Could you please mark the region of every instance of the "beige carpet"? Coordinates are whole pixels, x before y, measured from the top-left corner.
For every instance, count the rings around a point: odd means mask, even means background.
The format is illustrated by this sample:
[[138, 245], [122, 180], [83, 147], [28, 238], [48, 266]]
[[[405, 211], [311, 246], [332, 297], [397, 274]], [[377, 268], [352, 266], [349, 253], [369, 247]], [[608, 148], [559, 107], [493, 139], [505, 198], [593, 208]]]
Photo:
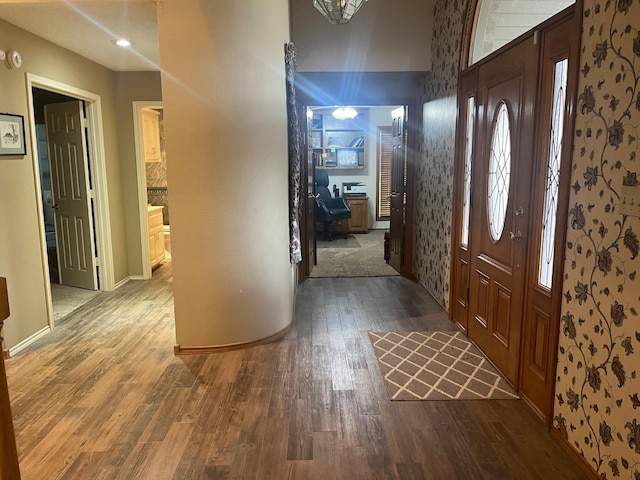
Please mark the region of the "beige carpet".
[[87, 303], [100, 293], [99, 291], [93, 291], [51, 283], [51, 289], [53, 309], [53, 319], [56, 321], [66, 316]]
[[311, 277], [356, 277], [391, 276], [399, 274], [384, 261], [384, 230], [373, 230], [366, 234], [350, 234], [346, 239], [338, 238], [330, 242], [318, 239], [317, 244], [317, 264], [311, 272]]
[[369, 333], [386, 387], [392, 400], [447, 400], [490, 399], [518, 399], [518, 395], [475, 346], [460, 331], [438, 332], [405, 332]]

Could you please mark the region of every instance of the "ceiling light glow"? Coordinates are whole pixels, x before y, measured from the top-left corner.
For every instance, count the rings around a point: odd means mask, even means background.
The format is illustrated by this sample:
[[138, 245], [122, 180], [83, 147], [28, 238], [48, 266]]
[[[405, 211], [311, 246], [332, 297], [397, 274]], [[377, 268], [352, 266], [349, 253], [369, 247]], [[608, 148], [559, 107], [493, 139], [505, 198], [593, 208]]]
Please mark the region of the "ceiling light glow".
[[131, 42], [126, 39], [122, 38], [115, 41], [116, 45], [123, 47], [127, 47], [131, 46]]

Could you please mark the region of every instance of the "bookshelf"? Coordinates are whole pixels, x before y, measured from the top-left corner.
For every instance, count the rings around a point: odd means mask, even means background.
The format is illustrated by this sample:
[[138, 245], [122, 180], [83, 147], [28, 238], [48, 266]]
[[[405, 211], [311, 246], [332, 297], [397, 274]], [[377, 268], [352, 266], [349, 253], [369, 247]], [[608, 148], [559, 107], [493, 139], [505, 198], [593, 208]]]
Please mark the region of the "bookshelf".
[[337, 120], [329, 113], [314, 113], [312, 123], [311, 141], [316, 163], [316, 168], [324, 169], [355, 170], [365, 168], [366, 128], [366, 113], [359, 113], [354, 119]]

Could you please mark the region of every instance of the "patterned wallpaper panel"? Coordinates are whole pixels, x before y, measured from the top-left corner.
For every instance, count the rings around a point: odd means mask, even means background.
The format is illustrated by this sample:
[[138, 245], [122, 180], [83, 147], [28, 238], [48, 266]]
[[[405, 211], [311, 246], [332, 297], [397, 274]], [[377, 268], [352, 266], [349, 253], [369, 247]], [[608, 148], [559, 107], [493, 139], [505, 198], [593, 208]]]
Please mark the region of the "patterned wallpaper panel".
[[[640, 0], [585, 0], [579, 93], [576, 115], [575, 146], [570, 200], [562, 313], [553, 425], [603, 479], [618, 478], [640, 480], [640, 382], [637, 377], [640, 366], [640, 244], [638, 239], [640, 220], [621, 212], [623, 188], [640, 189], [640, 88]], [[449, 274], [457, 68], [465, 1], [438, 0], [435, 11], [433, 46], [433, 70], [424, 80], [424, 131], [418, 171], [416, 222], [416, 272], [418, 279], [439, 302], [447, 307]]]
[[625, 215], [621, 208], [623, 188], [640, 190], [640, 161], [637, 157], [640, 144], [640, 2], [636, 0], [585, 0], [574, 152], [566, 257], [554, 420], [554, 426], [597, 472], [602, 479], [640, 479], [640, 381], [637, 376], [640, 365], [640, 293], [639, 218]]
[[423, 117], [423, 137], [420, 148], [420, 162], [418, 166], [416, 221], [416, 252], [414, 269], [418, 280], [442, 306], [448, 309], [452, 210], [453, 202], [453, 176], [457, 103], [456, 99], [460, 44], [462, 35], [465, 2], [461, 0], [439, 0], [435, 6], [433, 44], [433, 65], [431, 75], [426, 76], [422, 90], [424, 102]]

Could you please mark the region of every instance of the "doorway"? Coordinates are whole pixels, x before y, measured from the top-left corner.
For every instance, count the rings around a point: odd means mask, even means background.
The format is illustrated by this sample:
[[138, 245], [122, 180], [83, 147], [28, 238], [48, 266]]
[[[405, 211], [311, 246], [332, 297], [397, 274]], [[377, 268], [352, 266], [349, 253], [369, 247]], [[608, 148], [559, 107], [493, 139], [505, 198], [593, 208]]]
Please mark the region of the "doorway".
[[143, 279], [148, 279], [152, 277], [154, 269], [163, 263], [171, 260], [171, 249], [169, 195], [166, 152], [164, 145], [164, 110], [161, 102], [133, 101], [134, 130], [138, 179], [138, 200], [140, 216], [141, 247]]
[[[318, 217], [308, 233], [315, 241], [315, 256], [317, 260], [311, 272], [311, 277], [334, 277], [389, 276], [399, 274], [389, 265], [385, 245], [390, 227], [391, 159], [392, 142], [388, 139], [393, 123], [392, 112], [398, 109], [399, 105], [355, 105], [350, 107], [352, 118], [341, 118], [345, 107], [337, 106], [311, 106], [307, 108], [309, 157], [312, 161], [307, 165], [309, 181], [308, 187], [313, 196], [311, 200], [312, 206], [306, 213], [313, 209]], [[350, 212], [349, 218], [332, 221], [329, 225], [322, 221], [320, 207], [321, 197], [316, 201], [315, 196], [324, 192], [330, 196], [333, 203], [343, 201]], [[320, 176], [327, 179], [326, 185], [317, 183]]]
[[[89, 301], [99, 292], [99, 278], [97, 266], [85, 261], [83, 266], [78, 267], [73, 259], [78, 258], [96, 258], [95, 231], [93, 212], [93, 199], [84, 199], [82, 208], [85, 212], [75, 219], [80, 219], [88, 233], [87, 242], [73, 242], [76, 246], [65, 245], [73, 237], [78, 238], [77, 234], [64, 235], [66, 231], [73, 231], [73, 225], [70, 229], [64, 216], [58, 214], [65, 195], [61, 191], [67, 187], [61, 185], [68, 176], [68, 157], [57, 164], [50, 159], [50, 150], [51, 130], [51, 119], [55, 109], [59, 109], [65, 105], [71, 106], [71, 110], [81, 111], [84, 117], [84, 102], [66, 95], [34, 87], [32, 91], [37, 145], [37, 155], [40, 173], [40, 190], [45, 236], [47, 262], [51, 291], [53, 322], [57, 321]], [[80, 191], [92, 191], [90, 170], [88, 160], [80, 175], [73, 175], [78, 180], [72, 183], [81, 186]], [[83, 252], [74, 251], [79, 243], [89, 243], [83, 247]], [[61, 265], [69, 264], [61, 270]], [[77, 273], [78, 268], [85, 272]], [[52, 162], [56, 165], [53, 169]]]
[[454, 224], [451, 317], [485, 353], [540, 416], [550, 422], [554, 386], [563, 261], [554, 251], [562, 251], [566, 226], [566, 213], [569, 189], [572, 119], [577, 79], [579, 20], [574, 8], [569, 8], [502, 49], [461, 73], [459, 95], [460, 112], [457, 139], [456, 203]]
[[[87, 161], [74, 163], [90, 172], [91, 185], [83, 181], [81, 188], [87, 190], [91, 214], [87, 224], [94, 232], [85, 232], [91, 239], [89, 253], [93, 258], [87, 258], [87, 265], [91, 264], [96, 278], [95, 291], [109, 291], [115, 288], [114, 282], [112, 252], [110, 237], [110, 223], [106, 183], [106, 171], [103, 146], [101, 101], [99, 96], [81, 89], [33, 74], [26, 73], [31, 132], [37, 132], [43, 128], [37, 126], [40, 117], [36, 110], [36, 103], [41, 103], [39, 95], [60, 100], [70, 100], [77, 105], [81, 105], [85, 117], [82, 121], [85, 138], [81, 145], [87, 151]], [[53, 328], [56, 316], [54, 310], [51, 283], [51, 275], [55, 281], [60, 275], [53, 267], [53, 276], [50, 272], [48, 247], [53, 248], [51, 227], [47, 225], [51, 222], [50, 212], [44, 212], [47, 201], [46, 188], [41, 188], [42, 180], [49, 172], [49, 182], [52, 178], [51, 171], [41, 172], [41, 161], [37, 155], [33, 155], [33, 168], [40, 228], [42, 269], [45, 273], [45, 289], [47, 300], [49, 327]], [[38, 138], [44, 144], [43, 133], [31, 135], [32, 140], [31, 147], [33, 152], [43, 151], [43, 144], [39, 149]], [[84, 300], [74, 299], [71, 308]], [[59, 248], [59, 239], [56, 239], [55, 248]], [[55, 194], [51, 195], [52, 202], [56, 201]], [[57, 261], [59, 252], [55, 251]], [[54, 219], [54, 232], [56, 228]]]

